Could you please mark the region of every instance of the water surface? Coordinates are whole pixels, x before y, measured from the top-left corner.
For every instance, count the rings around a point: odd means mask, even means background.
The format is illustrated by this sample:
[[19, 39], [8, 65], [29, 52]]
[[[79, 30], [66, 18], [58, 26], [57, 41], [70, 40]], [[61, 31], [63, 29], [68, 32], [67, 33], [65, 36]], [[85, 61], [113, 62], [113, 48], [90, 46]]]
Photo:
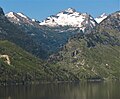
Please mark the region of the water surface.
[[85, 83], [60, 83], [48, 84], [30, 85], [21, 85], [15, 86], [17, 85], [12, 86], [0, 87], [0, 99], [120, 99], [120, 82], [85, 82], [87, 83], [83, 82]]

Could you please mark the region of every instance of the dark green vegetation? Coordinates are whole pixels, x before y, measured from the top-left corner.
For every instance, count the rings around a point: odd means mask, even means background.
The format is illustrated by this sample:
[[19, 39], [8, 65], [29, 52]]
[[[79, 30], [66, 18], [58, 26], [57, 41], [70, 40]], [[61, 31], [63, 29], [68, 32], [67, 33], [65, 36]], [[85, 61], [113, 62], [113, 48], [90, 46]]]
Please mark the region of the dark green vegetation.
[[7, 41], [0, 41], [0, 54], [3, 55], [8, 55], [10, 59], [10, 65], [9, 65], [5, 62], [4, 61], [1, 57], [0, 62], [0, 82], [9, 82], [7, 83], [11, 82], [15, 83], [16, 82], [21, 82], [38, 80], [42, 80], [44, 81], [46, 76], [46, 72], [45, 74], [43, 67], [43, 62], [39, 59], [34, 57], [30, 54], [14, 44]]
[[84, 79], [94, 79], [92, 80], [101, 79], [115, 79], [120, 80], [120, 17], [119, 12], [117, 12], [110, 15], [110, 16], [97, 26], [96, 25], [96, 29], [91, 32], [90, 34], [82, 35], [75, 35], [75, 37], [71, 38], [61, 51], [58, 54], [51, 56], [50, 60], [52, 61], [55, 60], [59, 61], [57, 63], [54, 61], [54, 65], [73, 73], [79, 80]]
[[72, 80], [77, 80], [73, 74], [68, 72], [66, 72], [63, 70], [55, 67], [51, 65], [51, 66], [46, 64], [45, 62], [35, 57], [22, 49], [14, 44], [4, 40], [5, 41], [0, 41], [0, 54], [3, 55], [8, 55], [10, 60], [10, 65], [9, 65], [6, 63], [4, 58], [0, 58], [0, 82], [3, 83], [10, 84], [21, 83], [25, 84], [23, 83], [33, 82], [31, 81], [35, 82], [40, 81], [38, 82], [61, 81], [68, 81], [74, 79]]

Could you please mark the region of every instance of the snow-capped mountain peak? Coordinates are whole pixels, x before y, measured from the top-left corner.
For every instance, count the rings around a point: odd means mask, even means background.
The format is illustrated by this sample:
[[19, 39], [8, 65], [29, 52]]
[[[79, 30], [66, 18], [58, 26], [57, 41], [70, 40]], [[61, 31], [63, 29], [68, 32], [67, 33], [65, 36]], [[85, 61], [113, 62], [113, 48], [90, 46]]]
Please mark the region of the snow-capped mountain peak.
[[106, 13], [102, 13], [104, 14], [100, 15], [100, 17], [104, 17], [108, 15]]
[[14, 12], [10, 12], [6, 14], [6, 16], [13, 17], [14, 17]]
[[12, 18], [17, 21], [19, 21], [19, 18], [17, 18], [17, 14], [14, 12], [10, 12], [4, 15], [7, 17]]
[[5, 14], [6, 17], [18, 19], [21, 18], [25, 18], [23, 19], [29, 20], [31, 18], [29, 18], [22, 13], [8, 12], [10, 13]]
[[86, 13], [80, 13], [76, 11], [76, 10], [72, 8], [68, 8], [67, 10], [62, 11], [55, 15], [53, 15], [47, 18], [40, 23], [40, 25], [44, 25], [53, 27], [58, 26], [67, 26], [78, 27], [82, 30], [84, 31], [85, 29], [89, 27], [92, 28], [97, 24], [93, 17], [90, 15]]
[[95, 18], [96, 22], [99, 23], [103, 21], [103, 20], [107, 18], [108, 15], [105, 13], [101, 14], [99, 17]]
[[69, 8], [64, 11], [67, 12], [72, 13], [76, 11], [76, 10], [72, 8]]
[[6, 14], [5, 15], [5, 16], [10, 17], [15, 17], [15, 13], [14, 12], [10, 12]]
[[38, 24], [39, 25], [38, 23], [40, 23], [36, 20], [34, 20], [34, 21], [22, 13], [8, 12], [10, 13], [5, 14], [5, 15], [10, 21], [20, 25], [23, 24], [27, 24], [34, 25]]

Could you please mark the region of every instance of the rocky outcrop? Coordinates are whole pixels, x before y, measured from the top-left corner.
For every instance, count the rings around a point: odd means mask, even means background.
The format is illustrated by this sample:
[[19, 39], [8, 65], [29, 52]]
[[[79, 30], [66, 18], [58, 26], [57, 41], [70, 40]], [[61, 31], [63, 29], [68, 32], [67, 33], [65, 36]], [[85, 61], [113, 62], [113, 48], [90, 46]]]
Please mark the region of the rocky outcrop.
[[4, 15], [3, 9], [0, 7], [0, 16], [3, 15]]
[[6, 62], [9, 66], [11, 64], [10, 59], [8, 55], [0, 55], [0, 58], [4, 60], [4, 62]]

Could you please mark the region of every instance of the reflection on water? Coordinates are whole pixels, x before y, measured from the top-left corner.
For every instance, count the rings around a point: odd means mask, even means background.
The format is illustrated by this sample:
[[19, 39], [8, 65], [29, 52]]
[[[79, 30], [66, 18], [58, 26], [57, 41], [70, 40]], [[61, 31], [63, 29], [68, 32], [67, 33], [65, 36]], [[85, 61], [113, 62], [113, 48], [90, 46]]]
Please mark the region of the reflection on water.
[[85, 83], [65, 83], [53, 84], [49, 84], [31, 85], [26, 85], [12, 86], [0, 87], [0, 99], [120, 99], [120, 87], [119, 82], [89, 82]]

